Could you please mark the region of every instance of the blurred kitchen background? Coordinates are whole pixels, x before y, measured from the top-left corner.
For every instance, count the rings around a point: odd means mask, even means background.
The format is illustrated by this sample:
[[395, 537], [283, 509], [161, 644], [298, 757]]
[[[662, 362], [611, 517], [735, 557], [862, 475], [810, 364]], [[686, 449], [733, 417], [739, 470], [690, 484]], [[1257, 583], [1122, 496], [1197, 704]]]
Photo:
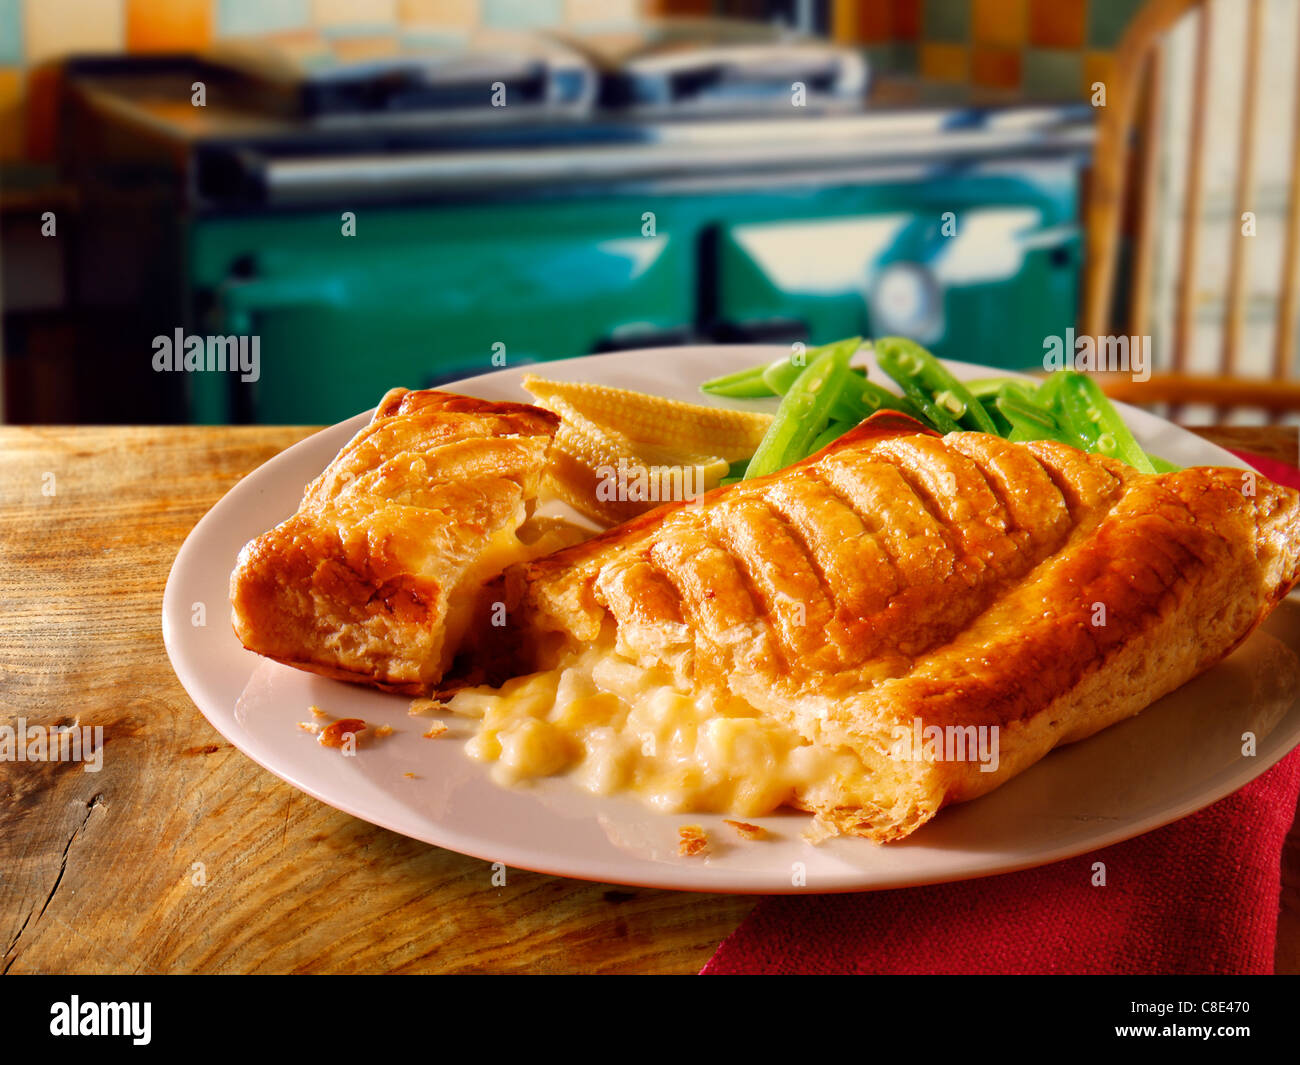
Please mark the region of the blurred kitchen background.
[[[1045, 338], [1078, 332], [1151, 335], [1156, 376], [1126, 395], [1192, 422], [1295, 418], [1300, 216], [1297, 200], [1297, 0], [551, 0], [0, 0], [0, 293], [4, 421], [329, 423], [368, 407], [391, 385], [421, 387], [507, 365], [620, 349], [705, 342], [820, 343], [853, 333], [912, 335], [943, 356], [1009, 368], [1042, 368]], [[155, 337], [257, 336], [261, 375], [155, 372]]]

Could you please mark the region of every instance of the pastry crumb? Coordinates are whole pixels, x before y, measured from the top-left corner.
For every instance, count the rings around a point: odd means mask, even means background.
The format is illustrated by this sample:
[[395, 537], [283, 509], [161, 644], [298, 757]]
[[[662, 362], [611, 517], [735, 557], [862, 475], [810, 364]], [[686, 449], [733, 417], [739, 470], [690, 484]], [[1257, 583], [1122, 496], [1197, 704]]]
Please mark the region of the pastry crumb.
[[366, 723], [363, 719], [345, 718], [334, 722], [322, 729], [318, 736], [318, 741], [321, 745], [334, 748], [343, 748], [349, 736], [357, 736], [353, 743], [359, 742], [359, 734], [367, 729]]
[[422, 734], [424, 738], [436, 739], [448, 731], [449, 726], [444, 722], [439, 721], [431, 724], [428, 730]]
[[802, 838], [810, 844], [817, 845], [840, 834], [840, 830], [835, 825], [823, 818], [822, 814], [817, 814], [801, 834]]
[[375, 728], [374, 733], [377, 737], [385, 737], [392, 734], [394, 730], [390, 725], [382, 725]]
[[724, 819], [724, 823], [732, 827], [741, 838], [751, 840], [762, 840], [768, 837], [767, 830], [760, 826], [736, 820]]
[[320, 726], [314, 722], [298, 722], [298, 727], [303, 730], [313, 734], [320, 732]]
[[416, 698], [410, 702], [408, 709], [408, 716], [419, 716], [446, 709], [445, 704], [439, 700], [430, 698]]
[[406, 778], [411, 779], [418, 779], [415, 773], [411, 772], [407, 772], [402, 775]]
[[687, 825], [679, 827], [679, 855], [684, 857], [699, 856], [707, 851], [709, 844], [708, 836], [700, 825]]
[[313, 704], [314, 705], [309, 706], [309, 710], [314, 717], [321, 718], [329, 717], [329, 714]]

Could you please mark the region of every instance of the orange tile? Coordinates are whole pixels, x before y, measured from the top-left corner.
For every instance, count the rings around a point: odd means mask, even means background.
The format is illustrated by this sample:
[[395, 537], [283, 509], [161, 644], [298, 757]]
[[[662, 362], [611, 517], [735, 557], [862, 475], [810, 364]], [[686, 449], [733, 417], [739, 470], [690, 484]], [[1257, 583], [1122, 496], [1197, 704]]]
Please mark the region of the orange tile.
[[1004, 48], [1020, 48], [1026, 43], [1028, 5], [1027, 0], [974, 0], [972, 12], [972, 39], [974, 43], [998, 46]]
[[920, 39], [921, 11], [921, 0], [892, 0], [892, 23], [894, 40], [903, 41], [913, 41]]
[[0, 160], [10, 160], [21, 158], [24, 153], [24, 86], [22, 72], [15, 68], [2, 68], [0, 72]]
[[1021, 80], [1021, 53], [1019, 49], [992, 47], [978, 44], [973, 47], [971, 57], [971, 81], [977, 85], [995, 88], [1018, 88]]
[[133, 52], [197, 50], [207, 46], [212, 38], [212, 5], [210, 0], [127, 0], [126, 17], [126, 49]]
[[1029, 44], [1039, 47], [1070, 48], [1082, 48], [1085, 40], [1087, 0], [1030, 0], [1028, 29], [1029, 33]]
[[1114, 67], [1114, 53], [1105, 51], [1089, 51], [1084, 54], [1083, 65], [1084, 95], [1090, 97], [1093, 91], [1093, 84], [1100, 82], [1108, 86], [1108, 93]]
[[830, 17], [831, 39], [840, 44], [852, 44], [858, 42], [859, 38], [857, 6], [857, 0], [831, 0]]
[[930, 43], [923, 42], [920, 47], [920, 74], [923, 79], [939, 82], [958, 83], [967, 81], [969, 62], [967, 46], [961, 45]]
[[457, 30], [476, 29], [481, 23], [480, 0], [398, 0], [398, 18], [403, 23]]

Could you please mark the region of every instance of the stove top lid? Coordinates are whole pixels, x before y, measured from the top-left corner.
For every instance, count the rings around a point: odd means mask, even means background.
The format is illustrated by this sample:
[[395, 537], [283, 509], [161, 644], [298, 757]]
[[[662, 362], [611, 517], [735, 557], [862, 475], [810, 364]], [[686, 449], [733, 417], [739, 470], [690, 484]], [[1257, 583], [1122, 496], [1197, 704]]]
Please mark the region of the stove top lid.
[[[830, 106], [860, 106], [867, 90], [868, 69], [860, 52], [775, 25], [732, 19], [680, 18], [634, 23], [622, 28], [545, 30], [546, 35], [586, 57], [601, 72], [601, 102], [606, 106], [626, 109], [736, 112], [761, 108], [772, 112], [797, 106], [821, 109]], [[802, 86], [802, 97], [795, 97], [795, 86]]]
[[226, 91], [247, 109], [280, 116], [309, 118], [388, 112], [444, 112], [475, 108], [490, 116], [493, 98], [500, 101], [495, 110], [542, 109], [556, 113], [589, 111], [597, 98], [597, 73], [586, 58], [560, 41], [533, 34], [484, 31], [463, 45], [451, 46], [442, 38], [415, 30], [385, 34], [361, 40], [310, 35], [284, 41], [247, 40], [218, 44], [203, 55], [204, 64], [222, 76]]

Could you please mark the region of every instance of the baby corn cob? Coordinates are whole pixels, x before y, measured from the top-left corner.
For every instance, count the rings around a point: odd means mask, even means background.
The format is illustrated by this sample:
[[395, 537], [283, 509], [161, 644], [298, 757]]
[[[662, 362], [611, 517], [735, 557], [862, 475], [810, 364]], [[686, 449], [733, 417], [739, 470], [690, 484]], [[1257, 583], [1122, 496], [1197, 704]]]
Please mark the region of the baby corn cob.
[[717, 456], [730, 463], [750, 456], [761, 441], [771, 421], [771, 415], [703, 406], [613, 387], [583, 383], [552, 381], [528, 374], [523, 381], [524, 388], [542, 405], [568, 419], [560, 404], [607, 432], [613, 432], [637, 444], [654, 444], [674, 453]]
[[[548, 465], [548, 482], [555, 495], [585, 516], [603, 525], [614, 525], [630, 519], [672, 498], [680, 498], [685, 488], [701, 492], [716, 486], [729, 469], [728, 459], [716, 454], [703, 454], [660, 443], [634, 440], [621, 431], [597, 423], [564, 397], [553, 393], [542, 398], [530, 388], [541, 405], [560, 415], [562, 422], [555, 436]], [[601, 490], [601, 481], [621, 472], [634, 481], [638, 471], [658, 471], [656, 498], [631, 497], [626, 491]]]
[[554, 437], [546, 472], [548, 485], [555, 496], [588, 518], [602, 525], [611, 526], [628, 520], [645, 509], [624, 500], [603, 500], [597, 490], [599, 478], [597, 471], [602, 465], [610, 465], [608, 458], [612, 443], [602, 435], [594, 437], [563, 420]]
[[[656, 507], [670, 498], [681, 498], [684, 479], [690, 477], [684, 485], [696, 493], [716, 487], [730, 465], [718, 456], [699, 456], [694, 460], [673, 456], [673, 462], [664, 461], [662, 456], [628, 453], [605, 433], [589, 433], [563, 420], [554, 438], [547, 470], [548, 485], [554, 495], [588, 518], [605, 526], [618, 524]], [[600, 491], [601, 481], [622, 471], [634, 481], [638, 470], [656, 469], [669, 471], [659, 479], [658, 498], [631, 498], [625, 492]], [[686, 474], [688, 467], [695, 467], [694, 472]]]

